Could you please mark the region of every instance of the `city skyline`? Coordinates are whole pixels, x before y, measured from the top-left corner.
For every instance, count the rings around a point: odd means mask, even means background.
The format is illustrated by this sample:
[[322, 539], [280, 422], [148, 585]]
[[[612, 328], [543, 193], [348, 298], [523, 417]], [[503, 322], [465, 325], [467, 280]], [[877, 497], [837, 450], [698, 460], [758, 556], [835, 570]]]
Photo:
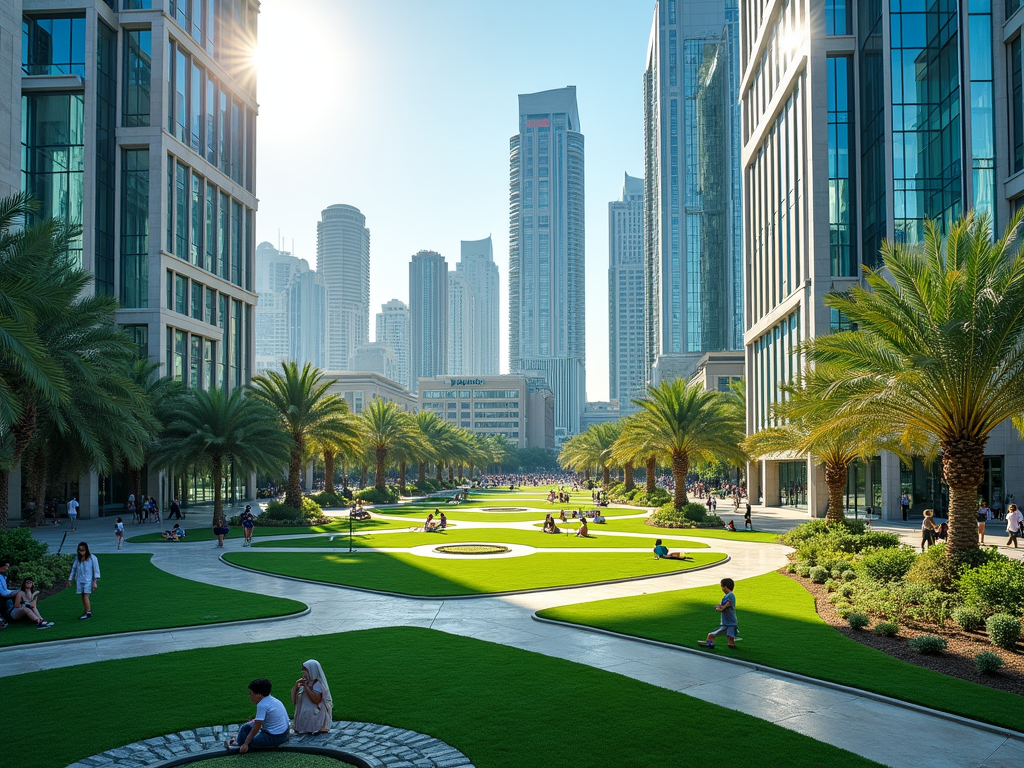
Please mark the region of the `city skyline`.
[[[316, 223], [320, 210], [341, 202], [361, 209], [373, 234], [370, 306], [379, 306], [394, 298], [408, 302], [404, 281], [391, 277], [406, 272], [409, 254], [428, 248], [455, 258], [462, 240], [492, 236], [495, 262], [501, 275], [500, 371], [507, 371], [508, 139], [514, 132], [517, 94], [576, 84], [587, 137], [587, 287], [589, 327], [603, 329], [587, 338], [587, 397], [593, 401], [608, 398], [607, 294], [607, 202], [620, 194], [622, 168], [642, 169], [643, 135], [641, 81], [653, 2], [621, 2], [605, 8], [599, 18], [586, 18], [585, 3], [564, 3], [554, 7], [528, 2], [521, 13], [508, 15], [500, 8], [462, 2], [448, 2], [427, 8], [400, 1], [397, 26], [394, 5], [298, 0], [292, 3], [263, 3], [260, 16], [260, 113], [257, 242], [268, 240], [314, 263]], [[308, 80], [309, 59], [301, 66], [292, 43], [310, 31], [302, 20], [320, 17], [311, 51], [313, 68], [339, 79], [338, 97], [326, 101], [295, 85]], [[475, 106], [459, 118], [465, 127], [452, 131], [453, 122], [442, 119], [458, 100]], [[394, 52], [372, 68], [362, 67], [379, 40]], [[309, 141], [295, 142], [295, 112], [300, 111]], [[549, 19], [542, 29], [531, 23], [532, 8]], [[409, 134], [408, 115], [425, 116]], [[331, 125], [331, 134], [318, 132], [317, 124]], [[521, 47], [544, 56], [523, 55]], [[320, 151], [329, 140], [331, 152]], [[388, 155], [398, 145], [406, 150]]]

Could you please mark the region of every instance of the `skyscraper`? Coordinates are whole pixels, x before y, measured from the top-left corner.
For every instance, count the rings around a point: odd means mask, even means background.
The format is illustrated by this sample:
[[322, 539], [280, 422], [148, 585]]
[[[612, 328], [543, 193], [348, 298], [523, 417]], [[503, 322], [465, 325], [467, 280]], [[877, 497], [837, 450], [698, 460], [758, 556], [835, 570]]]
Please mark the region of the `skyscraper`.
[[519, 96], [519, 132], [510, 139], [510, 264], [509, 351], [511, 372], [542, 376], [554, 394], [556, 443], [578, 432], [585, 399], [585, 310], [584, 139], [580, 129], [575, 86], [560, 89]]
[[307, 269], [300, 270], [293, 275], [286, 289], [288, 304], [289, 357], [301, 366], [307, 362], [320, 369], [326, 368], [329, 335], [328, 318], [328, 294], [326, 284], [321, 273]]
[[395, 369], [395, 382], [412, 391], [412, 383], [410, 379], [410, 316], [408, 306], [399, 300], [394, 299], [382, 305], [381, 310], [376, 316], [375, 341], [390, 347], [394, 355]]
[[418, 391], [418, 378], [446, 374], [447, 364], [448, 270], [446, 259], [437, 252], [422, 250], [413, 256], [409, 268], [410, 358], [412, 391]]
[[467, 280], [456, 271], [448, 274], [448, 308], [447, 373], [453, 375], [462, 375], [477, 374], [474, 355], [475, 317], [475, 294]]
[[369, 295], [370, 231], [366, 228], [364, 215], [354, 206], [337, 204], [330, 206], [322, 212], [322, 219], [317, 225], [317, 269], [323, 276], [328, 292], [328, 319], [329, 335], [327, 355], [327, 366], [330, 370], [343, 371], [348, 369], [349, 358], [358, 345], [369, 341]]
[[309, 270], [308, 264], [286, 252], [280, 251], [267, 241], [257, 245], [255, 267], [255, 288], [259, 298], [255, 313], [255, 368], [257, 372], [279, 368], [280, 362], [291, 358], [288, 287], [293, 277], [302, 269]]
[[643, 396], [647, 378], [645, 363], [644, 334], [645, 321], [644, 308], [645, 285], [644, 280], [644, 180], [626, 175], [620, 200], [609, 203], [608, 223], [609, 229], [609, 390], [611, 400], [619, 400], [619, 415], [626, 415], [637, 412], [633, 400]]
[[737, 0], [713, 0], [703, 3], [681, 3], [674, 0], [657, 0], [644, 79], [645, 126], [645, 363], [652, 382], [691, 375], [704, 352], [740, 349], [742, 345], [742, 229], [740, 189], [738, 14]]
[[472, 241], [461, 241], [461, 254], [455, 272], [466, 281], [473, 295], [473, 311], [471, 321], [471, 343], [472, 359], [466, 374], [497, 375], [499, 371], [499, 333], [500, 301], [499, 270], [493, 259], [493, 249], [490, 235], [484, 239]]

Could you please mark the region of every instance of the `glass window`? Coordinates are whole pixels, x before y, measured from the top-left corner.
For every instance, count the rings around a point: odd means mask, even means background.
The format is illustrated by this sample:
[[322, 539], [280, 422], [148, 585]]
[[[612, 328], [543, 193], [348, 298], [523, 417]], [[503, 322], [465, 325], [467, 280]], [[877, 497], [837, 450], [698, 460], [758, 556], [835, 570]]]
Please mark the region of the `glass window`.
[[148, 306], [148, 238], [149, 202], [149, 153], [147, 149], [125, 149], [122, 156], [121, 233], [120, 251], [121, 257], [121, 291], [120, 300], [123, 307], [144, 308]]
[[194, 60], [191, 66], [190, 99], [190, 147], [202, 155], [203, 149], [204, 129], [203, 118], [204, 88], [203, 83], [205, 72]]
[[231, 273], [230, 278], [232, 283], [241, 286], [240, 269], [240, 263], [242, 256], [242, 218], [241, 211], [242, 207], [239, 202], [231, 200]]
[[223, 294], [219, 294], [218, 307], [218, 326], [222, 332], [221, 336], [222, 342], [221, 351], [217, 358], [218, 375], [217, 380], [217, 386], [226, 389], [228, 388], [228, 380], [227, 351], [231, 346], [228, 330], [229, 322], [228, 307], [229, 298]]
[[1006, 15], [1007, 19], [1018, 10], [1020, 9], [1023, 0], [1006, 0]]
[[217, 147], [216, 121], [217, 113], [217, 81], [207, 72], [206, 89], [206, 105], [205, 109], [206, 129], [206, 160], [216, 167]]
[[175, 46], [174, 87], [174, 114], [175, 118], [174, 135], [181, 142], [188, 143], [189, 130], [187, 113], [188, 109], [187, 91], [188, 87], [189, 57], [180, 47]]
[[190, 340], [189, 371], [189, 386], [193, 388], [199, 388], [202, 380], [202, 364], [204, 356], [203, 349], [203, 340], [201, 336], [191, 335]]
[[212, 289], [207, 287], [206, 292], [205, 322], [212, 325], [217, 325], [216, 310], [217, 293]]
[[201, 256], [204, 252], [203, 245], [204, 224], [203, 211], [203, 179], [193, 172], [191, 183], [191, 231], [189, 257], [191, 263], [202, 266]]
[[148, 126], [150, 122], [151, 69], [152, 35], [150, 29], [144, 30], [124, 30], [124, 64], [125, 82], [123, 94], [123, 125], [127, 127]]
[[204, 302], [204, 286], [194, 281], [191, 283], [191, 315], [194, 319], [203, 320]]
[[188, 315], [188, 278], [182, 275], [175, 274], [174, 279], [174, 311], [183, 315]]
[[206, 196], [205, 215], [206, 229], [204, 247], [203, 269], [213, 272], [216, 261], [216, 250], [217, 236], [216, 227], [217, 205], [217, 189], [207, 182], [206, 187]]
[[855, 224], [853, 210], [855, 197], [853, 189], [853, 166], [850, 162], [853, 137], [849, 93], [851, 82], [850, 57], [827, 58], [828, 112], [829, 212], [831, 271], [832, 276], [857, 276], [856, 246], [851, 234]]
[[122, 10], [132, 10], [143, 9], [147, 10], [152, 8], [152, 0], [122, 0]]
[[849, 34], [849, 10], [846, 0], [825, 0], [826, 35], [845, 35]]
[[102, 21], [97, 21], [95, 100], [96, 129], [95, 146], [95, 188], [94, 209], [95, 225], [93, 241], [93, 274], [96, 293], [114, 296], [115, 246], [116, 167], [117, 151], [115, 139], [117, 115], [117, 34]]
[[218, 145], [219, 166], [221, 171], [229, 176], [229, 160], [228, 143], [230, 139], [227, 134], [229, 127], [228, 105], [229, 97], [222, 86], [218, 88], [218, 97], [219, 101], [218, 110]]
[[218, 215], [218, 238], [217, 275], [228, 280], [230, 263], [229, 242], [229, 196], [221, 192]]
[[241, 132], [242, 128], [241, 115], [241, 106], [238, 101], [232, 100], [231, 107], [231, 116], [230, 151], [231, 155], [230, 168], [230, 177], [238, 183], [242, 183], [241, 176], [242, 172], [240, 155], [243, 143]]
[[122, 326], [138, 349], [137, 353], [140, 359], [147, 359], [149, 356], [148, 329], [148, 325], [126, 325]]
[[27, 75], [76, 75], [85, 78], [85, 53], [86, 21], [82, 13], [56, 16], [24, 16], [22, 24], [22, 72]]
[[175, 380], [184, 382], [187, 364], [186, 357], [186, 340], [187, 334], [183, 331], [175, 329], [173, 332], [174, 336], [173, 361], [172, 375]]
[[188, 223], [189, 201], [189, 168], [177, 162], [176, 167], [175, 243], [175, 255], [184, 260], [188, 260]]
[[214, 368], [214, 354], [215, 343], [211, 340], [203, 340], [203, 381], [202, 385], [203, 389], [208, 390], [215, 386], [213, 378]]

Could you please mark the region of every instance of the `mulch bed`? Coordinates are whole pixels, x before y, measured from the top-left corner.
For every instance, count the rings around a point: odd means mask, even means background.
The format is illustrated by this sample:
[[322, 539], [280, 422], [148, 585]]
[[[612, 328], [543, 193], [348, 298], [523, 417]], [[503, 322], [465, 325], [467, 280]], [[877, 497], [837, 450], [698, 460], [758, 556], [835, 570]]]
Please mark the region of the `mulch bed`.
[[[824, 586], [783, 570], [782, 573], [800, 584], [814, 596], [817, 614], [828, 624], [851, 639], [904, 661], [954, 677], [1024, 696], [1024, 654], [998, 648], [990, 643], [984, 632], [965, 632], [950, 620], [945, 626], [924, 622], [900, 626], [899, 636], [892, 638], [877, 635], [869, 630], [854, 630], [838, 615], [836, 607], [829, 599], [830, 595]], [[927, 634], [945, 638], [948, 644], [945, 652], [938, 655], [922, 655], [911, 649], [907, 643], [908, 639]], [[975, 667], [974, 656], [985, 651], [995, 652], [1003, 659], [1004, 665], [996, 674], [980, 674]]]

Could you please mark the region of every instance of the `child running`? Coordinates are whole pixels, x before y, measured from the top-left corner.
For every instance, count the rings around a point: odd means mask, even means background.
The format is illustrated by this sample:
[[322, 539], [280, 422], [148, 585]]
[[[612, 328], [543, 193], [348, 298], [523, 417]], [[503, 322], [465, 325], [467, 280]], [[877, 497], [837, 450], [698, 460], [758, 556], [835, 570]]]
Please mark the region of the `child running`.
[[119, 551], [122, 547], [122, 543], [124, 534], [124, 524], [122, 518], [118, 517], [115, 524], [115, 533], [117, 544], [117, 548]]
[[735, 641], [737, 636], [738, 626], [736, 612], [736, 598], [734, 592], [734, 581], [730, 578], [723, 578], [720, 583], [724, 595], [720, 603], [714, 608], [721, 613], [720, 626], [708, 635], [706, 640], [697, 644], [709, 648], [715, 648], [714, 637], [725, 630], [728, 642], [728, 647], [732, 648], [736, 647]]

